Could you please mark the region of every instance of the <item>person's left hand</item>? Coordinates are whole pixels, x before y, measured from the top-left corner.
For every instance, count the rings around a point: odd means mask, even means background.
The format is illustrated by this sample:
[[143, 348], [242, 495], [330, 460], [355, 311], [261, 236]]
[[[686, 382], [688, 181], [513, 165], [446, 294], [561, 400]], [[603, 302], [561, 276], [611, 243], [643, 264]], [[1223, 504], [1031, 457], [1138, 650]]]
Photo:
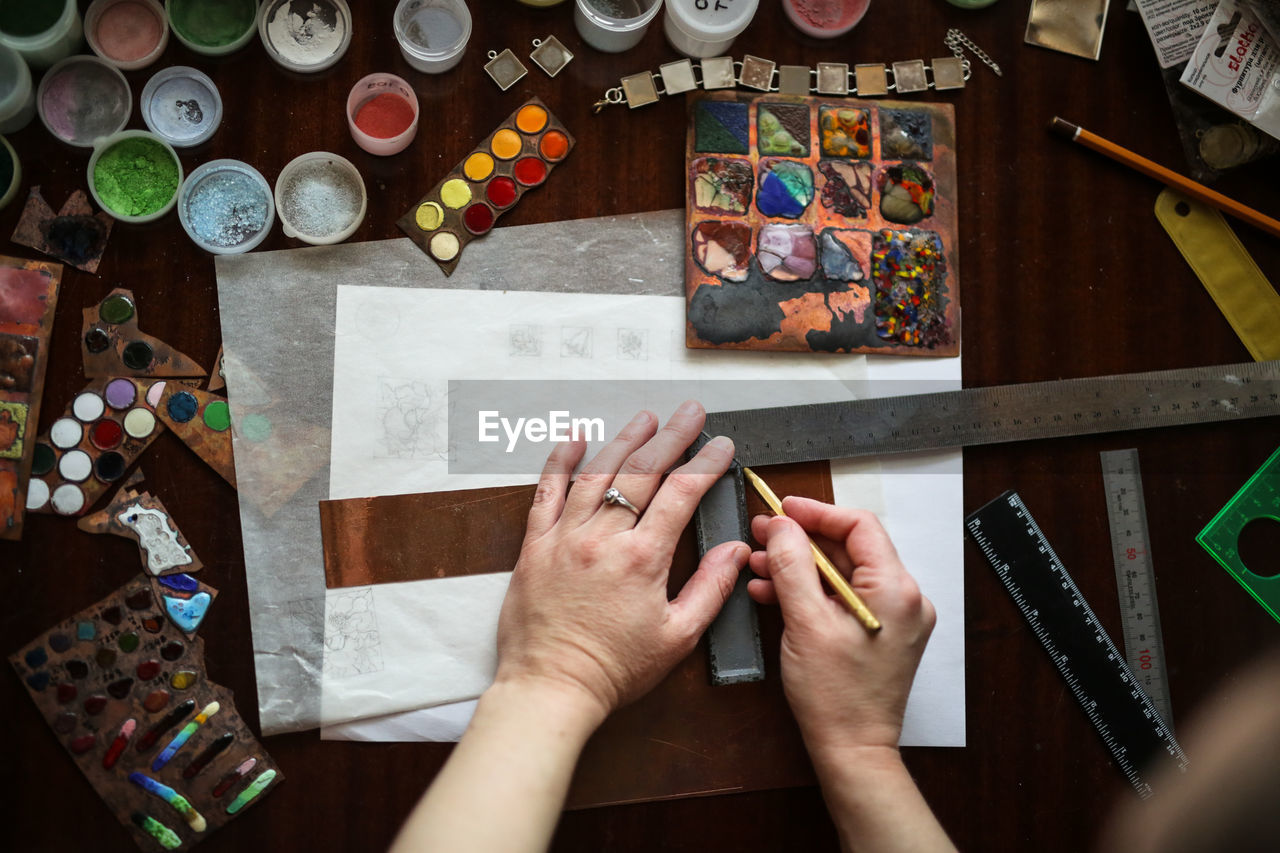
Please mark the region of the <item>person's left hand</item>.
[[[675, 600], [667, 601], [668, 574], [678, 538], [705, 492], [728, 469], [734, 454], [731, 440], [717, 437], [663, 480], [662, 476], [698, 436], [706, 415], [697, 402], [684, 403], [660, 431], [652, 413], [641, 412], [582, 470], [566, 497], [570, 476], [586, 449], [581, 441], [561, 444], [551, 453], [537, 489], [522, 550], [502, 608], [498, 630], [498, 667], [495, 684], [536, 682], [586, 698], [602, 717], [646, 692], [689, 653], [728, 597], [750, 552], [745, 542], [727, 542], [709, 551]], [[603, 503], [603, 494], [611, 486], [644, 512], [639, 520], [627, 508]]]

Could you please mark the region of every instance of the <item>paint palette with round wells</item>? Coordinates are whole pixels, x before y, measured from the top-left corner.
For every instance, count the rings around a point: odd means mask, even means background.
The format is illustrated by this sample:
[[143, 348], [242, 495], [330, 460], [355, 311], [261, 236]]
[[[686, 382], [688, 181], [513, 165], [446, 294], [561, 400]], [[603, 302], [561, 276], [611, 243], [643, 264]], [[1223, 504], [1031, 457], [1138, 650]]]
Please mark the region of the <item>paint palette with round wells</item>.
[[185, 848], [208, 836], [283, 778], [239, 714], [229, 690], [206, 679], [202, 641], [183, 629], [195, 600], [205, 611], [218, 592], [183, 573], [152, 579], [139, 575], [101, 601], [58, 624], [10, 655], [10, 662], [58, 740], [100, 796], [143, 850]]
[[564, 126], [539, 99], [533, 98], [515, 111], [407, 213], [396, 224], [449, 275], [456, 268], [463, 250], [469, 242], [488, 233], [499, 218], [513, 207], [525, 193], [545, 183], [551, 171], [568, 156], [575, 142]]
[[156, 408], [156, 412], [161, 421], [234, 488], [236, 483], [232, 445], [230, 410], [226, 399], [208, 392], [178, 384], [171, 384], [160, 393]]
[[36, 442], [27, 494], [27, 511], [78, 516], [89, 510], [106, 489], [123, 478], [130, 466], [165, 428], [157, 418], [147, 395], [154, 383], [144, 379], [117, 377], [94, 379], [74, 397], [63, 413]]
[[137, 303], [131, 290], [116, 287], [99, 303], [83, 310], [82, 347], [85, 375], [92, 378], [129, 376], [140, 377], [204, 377], [207, 373], [194, 360], [160, 340], [139, 331]]

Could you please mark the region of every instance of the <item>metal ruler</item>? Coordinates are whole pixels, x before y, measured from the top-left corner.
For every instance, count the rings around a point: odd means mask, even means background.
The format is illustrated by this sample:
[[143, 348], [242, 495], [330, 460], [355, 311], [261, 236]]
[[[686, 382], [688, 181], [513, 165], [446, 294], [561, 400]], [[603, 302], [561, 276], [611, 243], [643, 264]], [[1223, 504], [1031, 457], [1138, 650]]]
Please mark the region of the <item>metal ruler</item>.
[[1137, 449], [1127, 449], [1100, 453], [1111, 543], [1119, 599], [1122, 633], [1128, 664], [1168, 727], [1173, 728], [1169, 688], [1166, 676], [1165, 658], [1143, 491]]
[[[1260, 362], [967, 389], [955, 391], [707, 414], [705, 435], [728, 434], [735, 442], [737, 463], [749, 466], [842, 458], [1280, 415], [1280, 361]], [[754, 610], [742, 587], [731, 597], [731, 616], [716, 620], [710, 631], [713, 683], [726, 683], [715, 661], [759, 659], [756, 618], [742, 619], [741, 612]], [[703, 552], [723, 540], [748, 538], [745, 522], [734, 531], [734, 518], [746, 519], [740, 506], [729, 507], [728, 485], [713, 499], [703, 499], [697, 513], [698, 532], [711, 531], [715, 534], [698, 542]], [[731, 681], [763, 680], [763, 665], [736, 670]], [[739, 468], [726, 475], [738, 481], [731, 487], [739, 497], [745, 493]]]
[[1174, 736], [1098, 620], [1018, 494], [1010, 490], [966, 518], [966, 530], [985, 555], [1103, 741], [1122, 773], [1144, 800], [1153, 793], [1148, 777], [1150, 760], [1164, 753], [1184, 769], [1189, 762]]

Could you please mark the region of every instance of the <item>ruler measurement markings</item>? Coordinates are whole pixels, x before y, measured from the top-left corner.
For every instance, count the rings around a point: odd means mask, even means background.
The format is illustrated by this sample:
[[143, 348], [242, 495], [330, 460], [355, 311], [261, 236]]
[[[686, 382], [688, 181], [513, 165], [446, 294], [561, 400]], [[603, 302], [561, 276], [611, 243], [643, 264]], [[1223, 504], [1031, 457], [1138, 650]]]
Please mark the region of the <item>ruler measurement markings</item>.
[[1127, 662], [1167, 725], [1172, 728], [1171, 705], [1151, 550], [1137, 450], [1103, 451], [1101, 458], [1107, 503], [1108, 523], [1120, 606], [1121, 628]]
[[1171, 732], [1130, 671], [1049, 542], [1016, 493], [1007, 492], [966, 518], [966, 529], [991, 563], [1000, 579], [1121, 770], [1141, 797], [1149, 797], [1153, 791], [1139, 769], [1144, 761], [1161, 750], [1185, 767], [1186, 759]]
[[[752, 466], [854, 457], [1280, 415], [1280, 360], [979, 388], [786, 407], [708, 413], [703, 435], [725, 434], [734, 439], [738, 464]], [[697, 512], [698, 523], [711, 530], [723, 523], [715, 515], [730, 511], [717, 502], [702, 501]], [[749, 667], [731, 673], [734, 681], [763, 680], [763, 667]], [[745, 656], [750, 652], [733, 647], [747, 632], [724, 633], [722, 648]], [[712, 678], [718, 682], [722, 674], [712, 656]], [[746, 598], [745, 590], [736, 590], [730, 600]]]

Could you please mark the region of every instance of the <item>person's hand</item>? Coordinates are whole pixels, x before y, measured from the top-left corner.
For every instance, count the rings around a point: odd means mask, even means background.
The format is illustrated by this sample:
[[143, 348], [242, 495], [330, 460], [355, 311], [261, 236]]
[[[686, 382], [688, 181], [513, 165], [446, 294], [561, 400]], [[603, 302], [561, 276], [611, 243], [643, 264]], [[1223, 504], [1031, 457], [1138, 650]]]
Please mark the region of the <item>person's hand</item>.
[[[811, 753], [826, 751], [845, 752], [869, 747], [897, 749], [907, 699], [914, 674], [936, 619], [934, 608], [905, 569], [880, 521], [871, 512], [837, 507], [805, 498], [789, 497], [782, 502], [788, 517], [755, 517], [751, 532], [766, 548], [751, 555], [751, 568], [760, 578], [751, 580], [747, 588], [757, 603], [780, 603], [785, 625], [781, 646], [781, 674], [786, 694]], [[836, 598], [825, 591], [805, 535], [806, 529], [884, 626], [873, 635]]]
[[[731, 591], [750, 551], [744, 542], [728, 542], [709, 551], [675, 600], [667, 601], [668, 574], [678, 538], [705, 492], [727, 469], [734, 455], [731, 440], [717, 437], [663, 480], [662, 476], [698, 436], [706, 416], [701, 406], [691, 401], [683, 405], [660, 431], [655, 416], [642, 411], [582, 470], [566, 497], [570, 476], [585, 451], [582, 442], [560, 444], [550, 455], [537, 489], [525, 539], [499, 619], [497, 685], [535, 683], [586, 698], [603, 716], [653, 687], [678, 662], [688, 655]], [[602, 503], [603, 494], [611, 486], [644, 512], [639, 520], [627, 508]]]

